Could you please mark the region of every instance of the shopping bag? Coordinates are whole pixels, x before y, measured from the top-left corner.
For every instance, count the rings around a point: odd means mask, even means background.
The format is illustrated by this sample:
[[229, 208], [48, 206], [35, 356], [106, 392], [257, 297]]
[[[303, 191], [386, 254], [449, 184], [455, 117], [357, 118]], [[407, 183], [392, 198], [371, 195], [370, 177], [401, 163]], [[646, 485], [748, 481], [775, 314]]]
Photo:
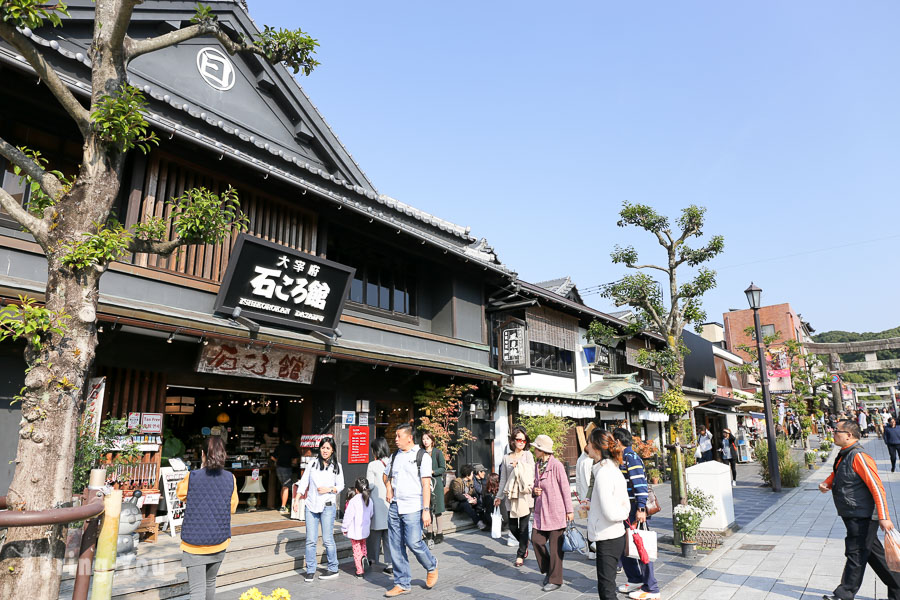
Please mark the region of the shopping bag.
[[574, 523], [570, 523], [563, 535], [563, 552], [578, 552], [582, 554], [586, 553], [587, 544], [586, 540], [579, 530], [575, 528]]
[[639, 560], [645, 564], [656, 560], [658, 554], [657, 545], [657, 537], [656, 532], [650, 531], [645, 522], [643, 528], [639, 528], [635, 525], [630, 526], [627, 530], [627, 556]]
[[884, 545], [886, 562], [889, 569], [895, 572], [900, 572], [900, 534], [895, 530], [891, 530], [885, 534], [885, 540]]
[[499, 506], [494, 508], [491, 519], [491, 537], [494, 539], [499, 539], [502, 535], [501, 531], [502, 527], [502, 519], [501, 512]]
[[701, 457], [702, 459], [702, 453], [698, 445], [694, 453], [694, 456], [698, 461]]

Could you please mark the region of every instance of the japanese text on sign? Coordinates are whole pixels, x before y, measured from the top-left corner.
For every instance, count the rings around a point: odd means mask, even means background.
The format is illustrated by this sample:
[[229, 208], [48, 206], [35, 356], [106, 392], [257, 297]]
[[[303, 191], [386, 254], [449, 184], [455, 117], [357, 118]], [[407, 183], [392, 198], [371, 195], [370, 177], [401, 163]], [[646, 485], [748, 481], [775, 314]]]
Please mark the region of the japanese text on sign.
[[517, 326], [505, 328], [502, 332], [502, 360], [504, 365], [509, 366], [525, 366], [524, 344], [525, 340], [525, 328], [521, 326]]
[[349, 443], [348, 462], [351, 464], [363, 464], [368, 462], [369, 450], [369, 427], [353, 426], [349, 428]]
[[196, 370], [198, 372], [280, 380], [299, 383], [312, 383], [316, 361], [314, 354], [278, 349], [247, 348], [241, 345], [219, 342], [204, 346]]
[[216, 311], [228, 313], [239, 307], [261, 321], [281, 326], [329, 332], [336, 328], [354, 270], [349, 267], [247, 235], [243, 233], [238, 239], [216, 302]]

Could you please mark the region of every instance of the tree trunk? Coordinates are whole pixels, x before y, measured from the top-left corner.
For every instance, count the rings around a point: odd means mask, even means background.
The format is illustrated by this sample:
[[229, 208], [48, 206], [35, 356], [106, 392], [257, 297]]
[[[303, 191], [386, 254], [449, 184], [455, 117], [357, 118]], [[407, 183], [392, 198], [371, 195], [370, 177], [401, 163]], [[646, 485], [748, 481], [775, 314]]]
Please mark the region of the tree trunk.
[[[24, 355], [29, 369], [26, 376], [14, 477], [8, 492], [9, 510], [44, 510], [68, 505], [72, 497], [72, 468], [79, 422], [96, 347], [96, 311], [99, 292], [99, 271], [76, 275], [64, 268], [61, 262], [61, 251], [57, 251], [48, 258], [47, 308], [70, 315], [63, 333], [50, 335], [38, 350], [29, 344]], [[55, 600], [58, 596], [61, 569], [64, 557], [66, 525], [10, 528], [0, 556], [0, 598], [17, 598], [27, 591], [28, 597], [39, 600]]]

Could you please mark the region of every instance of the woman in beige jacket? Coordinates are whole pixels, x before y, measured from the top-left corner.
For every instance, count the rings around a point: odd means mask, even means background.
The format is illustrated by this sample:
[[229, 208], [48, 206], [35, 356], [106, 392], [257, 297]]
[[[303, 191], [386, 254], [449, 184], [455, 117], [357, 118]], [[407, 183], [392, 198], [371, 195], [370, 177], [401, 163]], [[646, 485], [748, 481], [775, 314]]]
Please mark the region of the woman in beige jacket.
[[509, 530], [519, 542], [515, 566], [521, 567], [528, 554], [528, 526], [533, 506], [532, 490], [534, 482], [534, 459], [528, 448], [530, 441], [524, 427], [515, 426], [510, 434], [510, 452], [503, 457], [500, 467], [499, 493], [493, 505], [498, 506], [504, 499], [509, 515]]

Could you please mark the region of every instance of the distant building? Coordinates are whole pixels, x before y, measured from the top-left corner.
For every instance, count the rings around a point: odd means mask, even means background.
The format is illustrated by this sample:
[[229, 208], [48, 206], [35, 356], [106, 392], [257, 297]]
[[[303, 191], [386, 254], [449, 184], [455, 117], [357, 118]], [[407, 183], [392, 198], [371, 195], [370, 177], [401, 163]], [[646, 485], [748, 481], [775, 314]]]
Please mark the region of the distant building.
[[[802, 343], [811, 341], [811, 335], [814, 331], [811, 325], [803, 320], [801, 316], [787, 303], [765, 306], [759, 309], [762, 336], [764, 337], [780, 333], [780, 344], [787, 340], [794, 340]], [[755, 338], [749, 335], [744, 331], [749, 327], [754, 327], [753, 311], [749, 309], [731, 311], [723, 314], [724, 330], [726, 349], [750, 361], [752, 357], [746, 352], [738, 348], [742, 345], [755, 345]]]

